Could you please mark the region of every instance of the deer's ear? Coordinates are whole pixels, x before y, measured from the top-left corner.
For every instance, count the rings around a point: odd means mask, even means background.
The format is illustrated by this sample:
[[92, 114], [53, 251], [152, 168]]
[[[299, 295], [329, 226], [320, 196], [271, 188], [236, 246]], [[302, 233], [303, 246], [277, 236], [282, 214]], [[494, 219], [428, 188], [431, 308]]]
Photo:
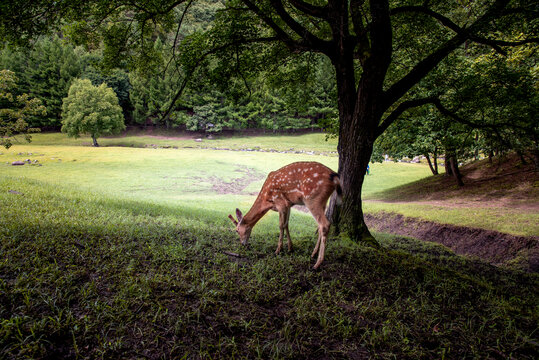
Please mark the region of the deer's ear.
[[230, 213], [228, 216], [234, 224], [235, 225], [239, 224], [238, 223]]
[[238, 209], [236, 209], [236, 215], [239, 223], [240, 222], [241, 222], [243, 218], [243, 216], [242, 212]]

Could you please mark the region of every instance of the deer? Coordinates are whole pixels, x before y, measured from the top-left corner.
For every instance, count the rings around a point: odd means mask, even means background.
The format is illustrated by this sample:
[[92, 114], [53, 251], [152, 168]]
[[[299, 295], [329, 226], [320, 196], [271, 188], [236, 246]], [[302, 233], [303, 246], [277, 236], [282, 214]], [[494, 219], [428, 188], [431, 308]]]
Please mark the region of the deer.
[[318, 238], [314, 249], [311, 258], [318, 257], [313, 269], [317, 269], [323, 261], [330, 224], [325, 214], [326, 205], [329, 198], [333, 193], [337, 192], [337, 202], [342, 199], [342, 190], [339, 175], [324, 165], [317, 162], [295, 162], [269, 173], [255, 201], [249, 211], [244, 216], [240, 210], [236, 209], [236, 220], [230, 213], [229, 217], [234, 224], [242, 245], [247, 245], [253, 228], [260, 219], [270, 210], [278, 212], [280, 233], [277, 248], [274, 254], [279, 254], [283, 245], [283, 237], [286, 232], [289, 253], [293, 250], [291, 239], [288, 226], [291, 208], [295, 205], [305, 205], [318, 224]]

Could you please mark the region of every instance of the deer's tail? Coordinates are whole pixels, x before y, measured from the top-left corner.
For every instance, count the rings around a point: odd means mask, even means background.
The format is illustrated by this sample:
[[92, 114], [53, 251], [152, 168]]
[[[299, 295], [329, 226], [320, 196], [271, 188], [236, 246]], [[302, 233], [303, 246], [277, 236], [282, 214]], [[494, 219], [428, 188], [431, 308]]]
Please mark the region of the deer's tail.
[[339, 206], [342, 202], [342, 189], [339, 174], [334, 172], [330, 174], [330, 179], [335, 185], [335, 190], [337, 195], [336, 200], [336, 201]]

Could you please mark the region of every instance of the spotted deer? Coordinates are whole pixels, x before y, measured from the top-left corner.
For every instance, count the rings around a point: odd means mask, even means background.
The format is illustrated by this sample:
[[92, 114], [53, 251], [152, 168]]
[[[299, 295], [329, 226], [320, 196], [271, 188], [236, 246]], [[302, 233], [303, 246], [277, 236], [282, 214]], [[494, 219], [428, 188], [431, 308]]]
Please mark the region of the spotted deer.
[[247, 245], [252, 230], [256, 223], [270, 210], [277, 211], [279, 215], [279, 222], [280, 232], [276, 254], [280, 253], [283, 243], [283, 238], [285, 231], [288, 243], [288, 251], [293, 249], [288, 226], [291, 207], [295, 205], [305, 205], [309, 210], [318, 224], [318, 239], [311, 257], [313, 258], [318, 254], [317, 260], [313, 268], [317, 269], [323, 261], [327, 236], [329, 231], [330, 223], [325, 215], [325, 210], [328, 199], [335, 190], [340, 198], [342, 194], [339, 175], [327, 167], [317, 162], [296, 162], [285, 166], [269, 174], [256, 200], [249, 211], [244, 216], [240, 210], [236, 209], [237, 221], [232, 215], [228, 216], [236, 226], [236, 230], [243, 245]]

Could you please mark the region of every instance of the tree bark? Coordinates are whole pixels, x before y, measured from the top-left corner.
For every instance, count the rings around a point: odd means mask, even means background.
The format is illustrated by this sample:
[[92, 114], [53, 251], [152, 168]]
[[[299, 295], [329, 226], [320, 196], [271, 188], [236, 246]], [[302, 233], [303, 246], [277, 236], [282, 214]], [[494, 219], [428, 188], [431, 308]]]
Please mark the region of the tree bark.
[[[374, 89], [379, 77], [362, 77], [358, 88], [356, 88], [354, 70], [353, 57], [349, 54], [343, 54], [332, 58], [336, 73], [338, 93], [339, 119], [339, 139], [338, 143], [339, 163], [339, 171], [343, 193], [343, 201], [341, 206], [336, 206], [336, 202], [332, 198], [327, 214], [333, 225], [331, 232], [335, 235], [347, 237], [353, 240], [374, 246], [379, 246], [366, 225], [363, 217], [361, 192], [365, 174], [372, 153], [377, 127], [381, 119], [381, 115], [376, 118], [373, 110], [377, 107], [373, 101], [381, 98]], [[336, 52], [346, 50], [346, 47], [339, 47]]]
[[[433, 175], [438, 175], [437, 170], [433, 167], [433, 163], [432, 163], [429, 155], [428, 153], [424, 155], [426, 158], [430, 169]], [[436, 161], [436, 160], [437, 159], [433, 160]]]
[[435, 173], [437, 176], [439, 173], [438, 167], [437, 154], [437, 147], [435, 147], [433, 157]]
[[464, 185], [462, 180], [462, 176], [459, 170], [458, 166], [458, 162], [456, 152], [453, 148], [447, 148], [445, 156], [445, 163], [446, 175], [454, 177], [459, 187]]
[[453, 176], [453, 172], [452, 168], [450, 164], [450, 157], [451, 155], [447, 152], [446, 152], [444, 161], [445, 173], [446, 176]]
[[462, 181], [462, 176], [458, 167], [458, 162], [456, 156], [457, 155], [453, 155], [450, 160], [450, 163], [453, 174], [454, 177], [457, 182], [458, 186], [464, 186], [463, 179]]
[[97, 141], [97, 137], [96, 139], [95, 135], [92, 135], [93, 145], [95, 147], [99, 147], [99, 145]]

